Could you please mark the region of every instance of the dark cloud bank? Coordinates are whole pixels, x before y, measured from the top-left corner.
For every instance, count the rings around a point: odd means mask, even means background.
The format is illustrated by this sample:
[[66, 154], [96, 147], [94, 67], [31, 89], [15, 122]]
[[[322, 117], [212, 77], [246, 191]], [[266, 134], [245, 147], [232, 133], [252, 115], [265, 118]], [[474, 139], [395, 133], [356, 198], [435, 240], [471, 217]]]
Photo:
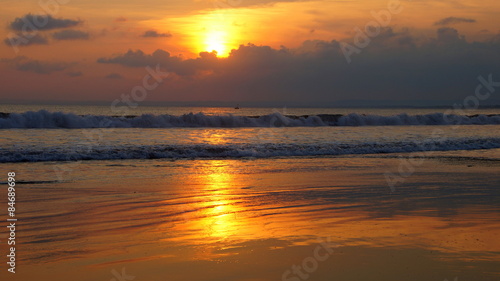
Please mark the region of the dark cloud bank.
[[[212, 53], [201, 53], [199, 58], [184, 60], [163, 50], [158, 50], [149, 55], [139, 50], [130, 50], [123, 54], [108, 58], [100, 58], [97, 62], [119, 64], [130, 67], [153, 67], [160, 63], [162, 68], [175, 74], [154, 100], [205, 100], [250, 101], [272, 104], [305, 105], [317, 106], [338, 105], [340, 101], [377, 100], [381, 103], [403, 104], [407, 101], [433, 101], [440, 104], [451, 101], [459, 101], [469, 95], [473, 95], [478, 83], [478, 76], [486, 77], [492, 73], [495, 81], [500, 81], [500, 36], [494, 38], [487, 42], [469, 42], [453, 28], [440, 28], [435, 38], [422, 39], [412, 36], [407, 29], [397, 32], [390, 28], [385, 28], [361, 53], [352, 55], [352, 63], [347, 63], [339, 41], [306, 41], [299, 48], [293, 49], [284, 48], [276, 49], [267, 46], [243, 45], [232, 51], [228, 58], [218, 58]], [[500, 100], [493, 96], [486, 103]]]

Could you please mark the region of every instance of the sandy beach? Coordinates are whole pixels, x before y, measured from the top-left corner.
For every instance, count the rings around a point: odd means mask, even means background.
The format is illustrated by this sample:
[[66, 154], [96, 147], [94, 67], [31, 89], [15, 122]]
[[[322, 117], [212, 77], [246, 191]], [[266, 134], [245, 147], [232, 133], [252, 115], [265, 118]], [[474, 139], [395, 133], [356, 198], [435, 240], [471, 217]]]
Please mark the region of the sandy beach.
[[[356, 156], [217, 160], [149, 160], [85, 161], [69, 165], [63, 181], [54, 180], [54, 162], [0, 164], [2, 170], [16, 169], [17, 173], [17, 273], [11, 280], [60, 280], [60, 276], [78, 280], [304, 280], [473, 280], [499, 280], [500, 236], [499, 150], [436, 152], [426, 158], [391, 191], [384, 174], [398, 172], [403, 154], [386, 154], [361, 157]], [[2, 253], [7, 252], [6, 244], [2, 244]]]

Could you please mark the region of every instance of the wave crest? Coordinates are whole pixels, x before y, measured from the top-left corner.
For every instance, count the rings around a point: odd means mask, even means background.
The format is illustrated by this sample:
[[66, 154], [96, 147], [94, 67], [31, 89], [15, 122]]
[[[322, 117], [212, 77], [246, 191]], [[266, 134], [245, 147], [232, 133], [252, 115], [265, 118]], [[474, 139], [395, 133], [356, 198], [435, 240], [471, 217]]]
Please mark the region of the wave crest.
[[123, 117], [96, 115], [76, 115], [71, 113], [53, 112], [42, 110], [37, 112], [13, 113], [0, 113], [0, 129], [21, 128], [63, 128], [67, 129], [90, 128], [161, 128], [184, 127], [218, 127], [227, 128], [250, 127], [303, 127], [326, 126], [391, 126], [414, 125], [477, 125], [500, 124], [500, 115], [474, 115], [470, 116], [456, 115], [447, 115], [439, 113], [420, 115], [411, 115], [403, 114], [391, 116], [352, 114], [345, 115], [335, 114], [326, 114], [297, 116], [285, 115], [278, 113], [260, 116], [208, 115], [201, 113], [195, 114], [191, 113], [178, 116], [170, 115], [156, 115], [146, 114], [138, 116], [127, 116]]
[[305, 156], [326, 156], [356, 154], [374, 154], [431, 151], [471, 150], [500, 148], [500, 138], [479, 138], [475, 139], [459, 138], [460, 139], [437, 140], [427, 140], [423, 142], [414, 142], [408, 141], [384, 143], [380, 142], [370, 142], [354, 144], [340, 143], [308, 144], [274, 144], [270, 143], [260, 144], [235, 144], [215, 145], [205, 144], [183, 145], [148, 145], [126, 146], [97, 146], [90, 149], [79, 149], [68, 151], [68, 149], [52, 148], [41, 149], [25, 148], [13, 150], [5, 149], [0, 149], [0, 163], [25, 162], [66, 161], [93, 160], [142, 159], [181, 159], [204, 158], [233, 158], [252, 157], [259, 158]]

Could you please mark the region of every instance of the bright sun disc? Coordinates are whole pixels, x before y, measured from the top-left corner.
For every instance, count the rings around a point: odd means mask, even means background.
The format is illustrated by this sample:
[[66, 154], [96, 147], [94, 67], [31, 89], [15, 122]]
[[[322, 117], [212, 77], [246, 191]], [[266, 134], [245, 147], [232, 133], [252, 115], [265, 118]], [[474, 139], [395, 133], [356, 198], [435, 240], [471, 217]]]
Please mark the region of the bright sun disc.
[[206, 34], [206, 37], [204, 43], [206, 51], [210, 52], [212, 51], [216, 51], [218, 56], [221, 57], [225, 57], [229, 55], [229, 51], [226, 45], [227, 43], [227, 33], [222, 31], [211, 31]]

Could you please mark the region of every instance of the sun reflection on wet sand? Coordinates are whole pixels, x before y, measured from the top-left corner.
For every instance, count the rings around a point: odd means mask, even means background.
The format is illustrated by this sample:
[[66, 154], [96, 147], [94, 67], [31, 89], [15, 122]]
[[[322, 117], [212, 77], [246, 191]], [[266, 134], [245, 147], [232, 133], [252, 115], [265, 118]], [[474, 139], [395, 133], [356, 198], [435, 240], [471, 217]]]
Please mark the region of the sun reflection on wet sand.
[[203, 181], [204, 185], [199, 186], [203, 193], [205, 201], [201, 204], [202, 210], [199, 214], [199, 218], [193, 222], [195, 228], [202, 229], [208, 237], [217, 241], [226, 239], [230, 236], [235, 235], [237, 230], [237, 220], [235, 219], [236, 213], [242, 211], [241, 207], [235, 201], [236, 194], [234, 194], [234, 188], [240, 185], [237, 181], [238, 177], [230, 172], [231, 167], [222, 161], [214, 160], [204, 173], [198, 180]]
[[[363, 166], [377, 167], [383, 171], [387, 166], [398, 164], [395, 159], [329, 158], [321, 160], [321, 165], [315, 166], [316, 159], [156, 161], [154, 165], [115, 166], [103, 164], [86, 163], [81, 167], [95, 173], [94, 178], [24, 190], [19, 197], [26, 201], [23, 205], [24, 228], [19, 234], [28, 250], [19, 258], [32, 273], [48, 266], [65, 269], [80, 263], [91, 281], [104, 278], [111, 268], [125, 266], [142, 279], [153, 279], [159, 276], [170, 276], [175, 280], [252, 280], [278, 280], [285, 269], [307, 257], [319, 238], [329, 238], [339, 247], [316, 274], [317, 280], [348, 280], [352, 275], [338, 271], [338, 266], [351, 270], [368, 265], [362, 274], [381, 274], [379, 268], [405, 260], [405, 266], [382, 274], [380, 280], [397, 280], [412, 272], [429, 280], [458, 271], [463, 278], [476, 276], [475, 280], [495, 280], [494, 264], [500, 263], [500, 213], [495, 203], [494, 184], [477, 188], [472, 180], [491, 173], [495, 168], [486, 166], [468, 169], [469, 173], [458, 173], [455, 166], [437, 165], [422, 168], [400, 192], [391, 195], [379, 171], [359, 169]], [[58, 196], [42, 200], [49, 190]], [[442, 175], [451, 173], [455, 175], [442, 182]], [[21, 275], [29, 279], [34, 276], [24, 271]], [[46, 248], [56, 249], [53, 254], [47, 254]], [[427, 270], [428, 265], [436, 267], [435, 271]], [[147, 175], [130, 177], [132, 169], [135, 175]]]

